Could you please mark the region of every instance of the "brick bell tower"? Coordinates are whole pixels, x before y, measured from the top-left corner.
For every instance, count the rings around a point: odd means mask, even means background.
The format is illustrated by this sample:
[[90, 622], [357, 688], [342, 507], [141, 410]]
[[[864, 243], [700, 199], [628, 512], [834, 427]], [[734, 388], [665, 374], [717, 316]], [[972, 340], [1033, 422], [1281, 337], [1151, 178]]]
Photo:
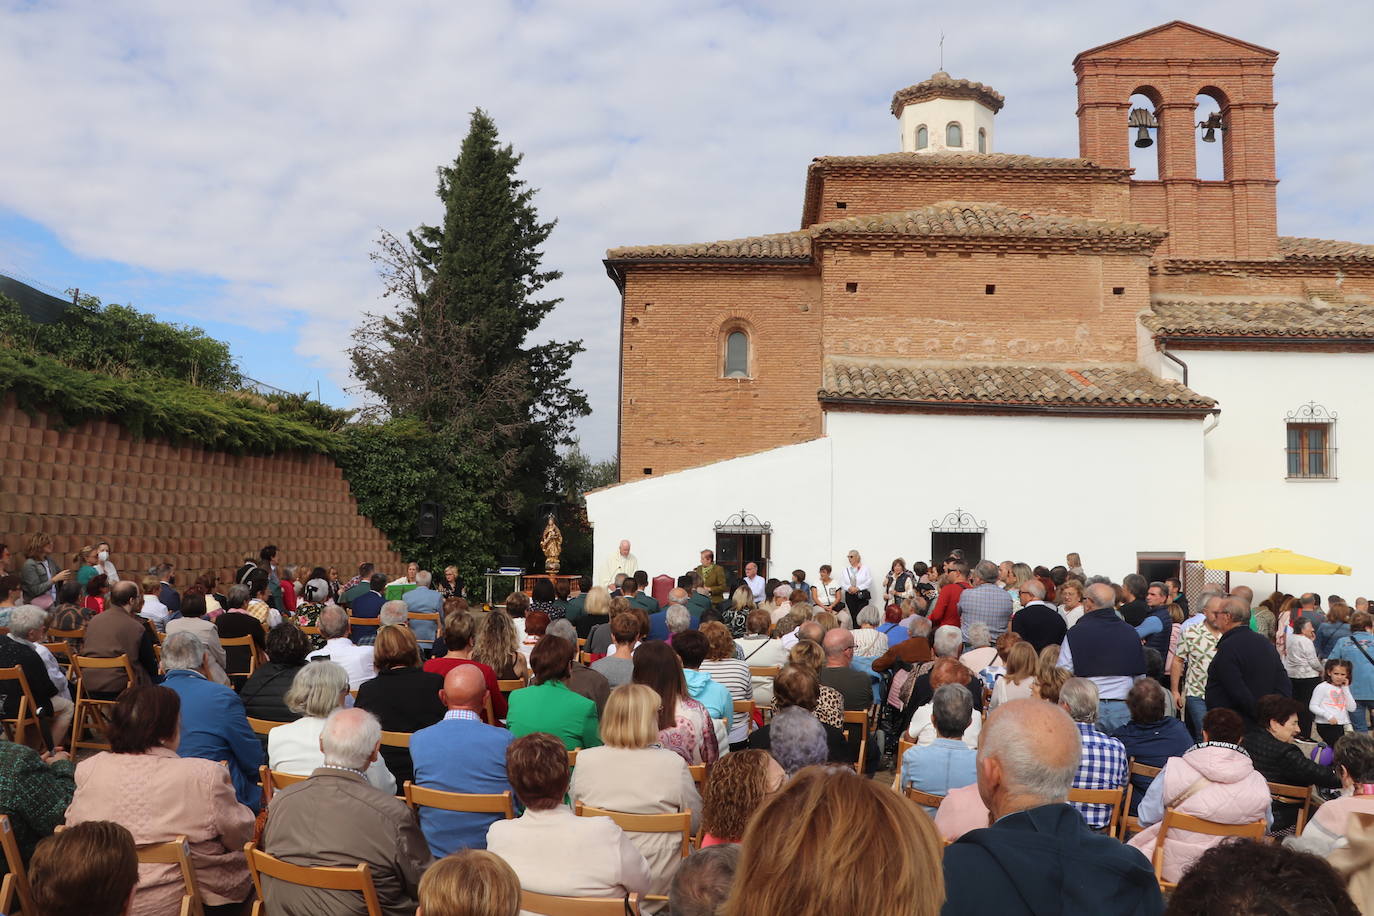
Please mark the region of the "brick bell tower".
[[[1131, 219], [1168, 227], [1169, 237], [1156, 255], [1163, 258], [1241, 259], [1278, 258], [1274, 126], [1273, 71], [1277, 52], [1178, 20], [1080, 53], [1072, 62], [1077, 79], [1080, 155], [1106, 168], [1130, 168], [1130, 97], [1141, 94], [1152, 102], [1158, 153], [1158, 181], [1131, 181]], [[1197, 179], [1196, 144], [1200, 132], [1197, 96], [1210, 96], [1220, 108], [1220, 125], [1214, 132], [1223, 144], [1224, 177], [1220, 182]]]

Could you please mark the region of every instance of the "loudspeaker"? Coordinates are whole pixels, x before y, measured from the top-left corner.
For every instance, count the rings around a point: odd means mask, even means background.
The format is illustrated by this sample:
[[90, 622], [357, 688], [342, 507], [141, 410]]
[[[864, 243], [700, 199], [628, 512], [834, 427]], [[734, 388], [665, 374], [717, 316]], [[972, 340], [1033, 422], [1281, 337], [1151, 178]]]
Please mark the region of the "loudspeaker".
[[438, 535], [442, 526], [443, 505], [430, 501], [426, 501], [419, 504], [416, 530], [419, 537], [432, 538]]

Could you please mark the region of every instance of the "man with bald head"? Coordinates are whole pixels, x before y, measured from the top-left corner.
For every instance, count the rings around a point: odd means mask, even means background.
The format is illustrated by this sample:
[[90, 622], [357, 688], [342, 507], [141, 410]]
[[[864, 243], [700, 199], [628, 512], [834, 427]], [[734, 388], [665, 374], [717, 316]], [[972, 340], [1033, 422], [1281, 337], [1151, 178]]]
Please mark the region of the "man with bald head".
[[1061, 646], [1059, 665], [1070, 670], [1074, 675], [1092, 680], [1099, 690], [1098, 728], [1110, 735], [1130, 721], [1125, 699], [1136, 677], [1146, 673], [1145, 659], [1140, 637], [1135, 628], [1118, 616], [1115, 610], [1116, 591], [1109, 583], [1097, 583], [1087, 586], [1084, 596], [1085, 613], [1076, 625], [1068, 630]]
[[808, 619], [804, 621], [793, 630], [781, 636], [781, 644], [783, 648], [789, 650], [801, 640], [806, 639], [821, 644], [826, 632], [823, 626], [817, 621]]
[[[481, 717], [487, 692], [484, 675], [476, 665], [460, 665], [447, 672], [439, 697], [447, 709], [444, 720], [412, 734], [410, 749], [417, 786], [459, 793], [497, 794], [511, 790], [505, 763], [506, 748], [514, 738], [507, 729], [482, 723]], [[485, 849], [487, 829], [502, 815], [446, 811], [422, 806], [419, 810], [420, 826], [431, 851], [436, 858], [467, 848]]]
[[1066, 799], [1079, 765], [1080, 745], [1078, 729], [1062, 708], [1035, 698], [1005, 703], [990, 715], [983, 727], [977, 759], [978, 793], [989, 812], [990, 826], [969, 831], [946, 849], [943, 862], [946, 887], [945, 914], [995, 913], [999, 916], [1058, 914], [1127, 914], [1145, 916], [1162, 913], [1165, 907], [1149, 861], [1113, 838], [1093, 833]]
[[1276, 648], [1267, 637], [1249, 628], [1251, 611], [1247, 600], [1234, 594], [1223, 601], [1214, 621], [1221, 633], [1216, 650], [1208, 669], [1205, 696], [1207, 709], [1229, 708], [1240, 714], [1250, 729], [1257, 725], [1256, 702], [1261, 697], [1272, 693], [1292, 697], [1292, 687]]

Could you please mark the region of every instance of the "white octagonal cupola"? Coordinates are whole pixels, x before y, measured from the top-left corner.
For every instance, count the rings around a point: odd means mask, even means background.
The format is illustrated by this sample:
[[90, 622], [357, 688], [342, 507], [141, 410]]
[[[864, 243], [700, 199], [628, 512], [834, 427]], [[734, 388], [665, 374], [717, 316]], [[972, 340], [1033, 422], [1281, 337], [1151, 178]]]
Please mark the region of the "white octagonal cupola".
[[899, 121], [901, 150], [905, 152], [930, 153], [954, 152], [975, 153], [991, 153], [994, 149], [994, 117], [1004, 104], [1004, 97], [990, 87], [973, 81], [952, 78], [947, 72], [938, 71], [925, 81], [895, 92], [890, 110]]

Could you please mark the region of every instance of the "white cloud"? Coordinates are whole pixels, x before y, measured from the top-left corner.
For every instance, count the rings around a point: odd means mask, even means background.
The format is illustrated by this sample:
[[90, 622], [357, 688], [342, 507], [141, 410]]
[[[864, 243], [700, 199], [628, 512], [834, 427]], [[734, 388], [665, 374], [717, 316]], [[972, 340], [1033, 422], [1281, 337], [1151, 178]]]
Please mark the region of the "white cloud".
[[[12, 137], [0, 147], [0, 204], [52, 229], [73, 252], [160, 272], [194, 272], [224, 279], [224, 293], [181, 309], [178, 317], [229, 320], [257, 329], [284, 326], [284, 309], [301, 315], [298, 352], [346, 384], [344, 345], [360, 311], [378, 308], [380, 288], [367, 256], [379, 227], [400, 231], [439, 217], [433, 170], [454, 157], [473, 107], [486, 107], [519, 151], [543, 216], [559, 218], [546, 261], [566, 274], [551, 292], [565, 299], [542, 333], [587, 339], [574, 378], [591, 393], [595, 413], [582, 432], [597, 454], [614, 447], [618, 297], [599, 262], [606, 247], [629, 243], [700, 240], [785, 230], [798, 224], [805, 166], [813, 155], [895, 149], [895, 124], [886, 111], [891, 92], [936, 70], [938, 33], [946, 32], [946, 69], [993, 85], [1009, 99], [999, 119], [999, 149], [1048, 155], [1076, 153], [1074, 53], [1184, 14], [1197, 23], [1283, 52], [1277, 71], [1282, 231], [1369, 240], [1371, 196], [1361, 173], [1374, 130], [1351, 103], [1374, 84], [1374, 67], [1364, 46], [1374, 15], [1357, 5], [1316, 8], [1298, 17], [1290, 7], [1221, 2], [1133, 11], [1101, 3], [991, 4], [937, 10], [908, 2], [767, 2], [744, 5], [692, 2], [330, 2], [196, 4], [124, 1], [0, 7], [0, 75]], [[25, 252], [11, 248], [4, 259], [23, 267]]]

